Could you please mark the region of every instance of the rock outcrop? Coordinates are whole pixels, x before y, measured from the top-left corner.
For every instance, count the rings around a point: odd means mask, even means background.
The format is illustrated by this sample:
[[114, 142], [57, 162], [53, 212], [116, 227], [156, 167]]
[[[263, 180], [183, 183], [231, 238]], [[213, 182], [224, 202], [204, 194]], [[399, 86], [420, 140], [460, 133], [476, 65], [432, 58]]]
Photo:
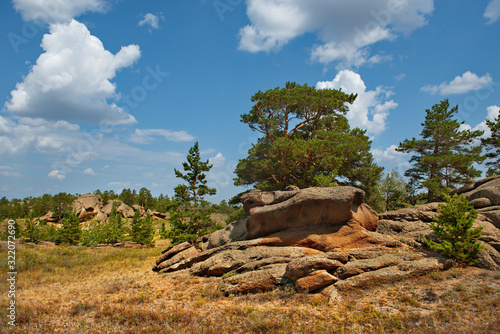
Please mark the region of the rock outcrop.
[[[272, 192], [252, 191], [241, 199], [249, 215], [248, 219], [236, 221], [206, 238], [200, 250], [186, 243], [178, 245], [159, 257], [153, 269], [161, 274], [188, 268], [192, 275], [203, 276], [223, 276], [219, 288], [226, 295], [272, 290], [277, 286], [287, 284], [294, 285], [299, 292], [324, 292], [332, 300], [340, 300], [339, 291], [362, 286], [373, 282], [377, 284], [419, 275], [448, 267], [451, 263], [435, 254], [415, 250], [402, 239], [376, 232], [379, 224], [378, 215], [364, 203], [364, 191], [352, 187], [314, 188]], [[406, 213], [410, 216], [423, 217], [427, 214], [417, 211]]]
[[[479, 253], [478, 266], [492, 270], [500, 270], [500, 176], [496, 176], [471, 183], [450, 193], [453, 194], [464, 194], [471, 205], [478, 209], [479, 215], [473, 226], [483, 226], [483, 231], [479, 240], [485, 248]], [[431, 203], [422, 205], [388, 212], [379, 215], [379, 223], [376, 232], [391, 236], [400, 242], [412, 247], [418, 248], [423, 247], [424, 239], [434, 239], [434, 232], [430, 227], [430, 223], [439, 212], [440, 203]]]
[[77, 215], [81, 220], [85, 221], [89, 220], [93, 217], [100, 212], [103, 205], [101, 196], [88, 193], [77, 198], [73, 203], [72, 209]]

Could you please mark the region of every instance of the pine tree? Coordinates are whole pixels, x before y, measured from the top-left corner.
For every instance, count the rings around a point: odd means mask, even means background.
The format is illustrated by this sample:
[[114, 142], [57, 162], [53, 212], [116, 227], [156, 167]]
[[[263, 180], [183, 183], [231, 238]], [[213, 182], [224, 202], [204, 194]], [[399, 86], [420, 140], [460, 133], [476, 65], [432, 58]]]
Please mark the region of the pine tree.
[[63, 227], [58, 230], [58, 234], [57, 241], [61, 243], [66, 243], [72, 245], [78, 244], [79, 243], [82, 232], [80, 225], [81, 221], [74, 212], [73, 212], [61, 221]]
[[174, 169], [176, 176], [184, 180], [188, 184], [183, 184], [179, 185], [174, 189], [175, 195], [171, 204], [170, 216], [169, 220], [171, 227], [167, 234], [172, 240], [173, 245], [186, 241], [194, 243], [200, 235], [212, 232], [216, 227], [216, 223], [210, 218], [209, 203], [203, 198], [207, 195], [215, 195], [216, 189], [207, 187], [206, 173], [213, 167], [208, 161], [201, 161], [198, 143], [197, 141], [187, 154], [187, 162], [183, 162], [183, 168], [186, 174]]
[[424, 239], [426, 243], [431, 249], [444, 255], [455, 259], [462, 263], [473, 264], [477, 261], [475, 259], [482, 247], [481, 243], [475, 240], [481, 236], [483, 227], [479, 227], [473, 228], [473, 224], [479, 213], [468, 204], [466, 197], [463, 194], [460, 196], [455, 195], [452, 197], [445, 195], [448, 204], [440, 205], [440, 214], [434, 217], [434, 221], [429, 225], [434, 231], [438, 241], [436, 242]]
[[248, 151], [249, 156], [237, 163], [235, 185], [252, 185], [261, 190], [283, 190], [289, 185], [295, 185], [301, 188], [311, 186], [329, 186], [340, 184], [358, 186], [367, 191], [378, 181], [382, 168], [373, 163], [373, 158], [370, 152], [371, 143], [363, 130], [351, 129], [344, 114], [348, 111], [347, 103], [352, 103], [357, 96], [332, 89], [317, 89], [303, 85], [287, 82], [284, 88], [279, 87], [263, 92], [259, 91], [252, 98], [254, 105], [249, 113], [241, 115], [241, 121], [263, 136]]
[[454, 188], [465, 183], [470, 180], [481, 175], [481, 171], [474, 168], [473, 164], [482, 162], [485, 158], [481, 156], [482, 149], [480, 145], [474, 145], [474, 140], [482, 135], [484, 131], [459, 130], [462, 123], [452, 118], [458, 112], [458, 106], [449, 109], [449, 103], [447, 99], [433, 106], [431, 110], [427, 109], [425, 121], [422, 125], [421, 139], [404, 140], [398, 147], [398, 152], [414, 153], [410, 160], [414, 166], [405, 172], [405, 176], [419, 180], [427, 190], [429, 202], [437, 200], [445, 188]]
[[483, 138], [482, 143], [485, 147], [488, 152], [485, 156], [488, 160], [485, 165], [490, 167], [487, 172], [487, 176], [500, 175], [500, 111], [497, 117], [493, 121], [489, 120], [486, 120], [486, 123], [489, 128], [491, 132], [491, 136], [488, 138]]
[[154, 231], [151, 214], [150, 216], [149, 212], [145, 218], [141, 218], [139, 210], [136, 210], [131, 224], [131, 233], [132, 241], [145, 245], [153, 245]]

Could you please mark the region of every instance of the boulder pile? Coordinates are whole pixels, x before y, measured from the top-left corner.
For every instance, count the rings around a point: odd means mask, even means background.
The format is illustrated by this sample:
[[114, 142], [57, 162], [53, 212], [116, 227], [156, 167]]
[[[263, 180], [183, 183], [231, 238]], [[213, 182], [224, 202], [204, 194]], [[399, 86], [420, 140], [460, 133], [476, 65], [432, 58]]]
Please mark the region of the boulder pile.
[[[271, 290], [280, 285], [293, 284], [299, 292], [321, 292], [329, 295], [331, 301], [338, 300], [340, 291], [376, 284], [381, 284], [425, 274], [431, 271], [448, 269], [454, 262], [430, 251], [422, 245], [423, 237], [433, 238], [433, 232], [429, 226], [433, 216], [438, 214], [439, 204], [434, 203], [386, 213], [379, 215], [364, 203], [364, 191], [353, 187], [290, 189], [286, 191], [267, 192], [254, 190], [241, 199], [249, 218], [237, 221], [203, 239], [202, 244], [195, 247], [188, 243], [179, 244], [161, 255], [157, 260], [153, 270], [163, 274], [187, 269], [194, 276], [222, 276], [219, 289], [227, 295]], [[481, 239], [485, 247], [481, 254], [480, 266], [496, 270], [500, 264], [500, 232], [493, 222], [498, 213], [499, 177], [482, 182], [478, 182], [456, 193], [464, 192], [472, 204], [479, 203], [481, 214], [476, 223], [484, 227]]]
[[[494, 176], [494, 177], [483, 179], [460, 188], [451, 192], [451, 195], [458, 194], [464, 194], [468, 200], [470, 204], [478, 210], [479, 214], [473, 226], [483, 226], [482, 236], [479, 239], [483, 246], [483, 250], [479, 253], [478, 266], [492, 270], [500, 270], [500, 176]], [[424, 243], [424, 237], [428, 239], [434, 238], [434, 233], [430, 226], [434, 216], [439, 213], [439, 207], [440, 203], [431, 203], [384, 213], [379, 216], [379, 222], [376, 232], [391, 236], [400, 242], [415, 248], [422, 248]]]

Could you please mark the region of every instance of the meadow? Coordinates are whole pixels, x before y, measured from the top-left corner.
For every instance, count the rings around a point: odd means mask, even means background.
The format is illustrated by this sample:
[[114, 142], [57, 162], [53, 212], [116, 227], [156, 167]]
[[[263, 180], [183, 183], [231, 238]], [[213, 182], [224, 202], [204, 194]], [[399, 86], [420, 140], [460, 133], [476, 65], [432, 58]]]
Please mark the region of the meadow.
[[297, 294], [291, 286], [264, 293], [225, 297], [216, 289], [220, 278], [193, 277], [186, 271], [167, 274], [158, 274], [151, 271], [155, 259], [168, 244], [165, 240], [158, 240], [154, 248], [128, 249], [111, 247], [95, 248], [68, 246], [17, 245], [16, 323], [14, 328], [8, 324], [7, 248], [4, 242], [0, 252], [1, 275], [0, 280], [0, 320], [2, 333], [239, 333], [478, 333], [497, 333], [500, 326], [500, 272], [493, 272], [472, 267], [454, 268], [444, 272], [433, 272], [422, 277], [382, 286], [374, 286], [344, 293], [342, 301], [329, 305], [327, 297], [321, 294]]

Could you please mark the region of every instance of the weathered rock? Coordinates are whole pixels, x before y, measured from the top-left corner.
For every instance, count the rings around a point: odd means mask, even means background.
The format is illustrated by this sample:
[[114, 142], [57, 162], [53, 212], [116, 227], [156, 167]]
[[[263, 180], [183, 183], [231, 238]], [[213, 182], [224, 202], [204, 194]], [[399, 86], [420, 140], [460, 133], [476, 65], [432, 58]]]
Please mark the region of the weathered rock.
[[123, 217], [126, 218], [133, 218], [135, 213], [133, 209], [133, 208], [122, 202], [116, 209], [116, 212], [122, 214]]
[[102, 201], [101, 196], [88, 193], [77, 198], [73, 203], [72, 210], [76, 213], [78, 217], [84, 221], [91, 219], [95, 215], [99, 212], [102, 207]]
[[174, 246], [170, 249], [162, 254], [156, 261], [157, 265], [168, 259], [181, 252], [193, 246], [188, 242], [184, 242], [182, 243]]
[[229, 224], [223, 229], [217, 231], [211, 234], [208, 240], [207, 249], [214, 248], [221, 246], [227, 243], [237, 241], [241, 241], [246, 239], [246, 219], [242, 220], [239, 220]]
[[49, 210], [50, 211], [46, 214], [38, 218], [39, 221], [53, 222], [57, 222], [57, 220], [53, 215], [53, 213]]
[[340, 293], [337, 288], [333, 285], [330, 285], [321, 291], [321, 295], [322, 294], [328, 297], [328, 303], [331, 304], [335, 304], [341, 301], [342, 301], [342, 297]]
[[489, 206], [491, 207], [487, 207], [479, 209], [478, 212], [484, 216], [498, 229], [500, 229], [500, 206]]
[[[113, 200], [109, 200], [101, 209], [102, 212], [108, 216], [109, 216], [112, 210], [114, 201]], [[116, 201], [118, 206], [119, 201]]]
[[162, 213], [155, 210], [152, 210], [148, 209], [147, 212], [149, 214], [153, 217], [155, 217], [161, 219], [165, 219], [168, 215], [166, 213]]
[[364, 287], [370, 285], [378, 285], [396, 281], [411, 277], [419, 276], [435, 270], [443, 270], [449, 268], [453, 262], [449, 261], [446, 261], [440, 258], [429, 257], [429, 258], [424, 257], [420, 259], [412, 261], [403, 261], [396, 265], [381, 268], [373, 271], [369, 271], [350, 277], [346, 279], [337, 281], [334, 285], [340, 290], [346, 290], [354, 288]]
[[247, 266], [252, 262], [259, 261], [265, 259], [277, 259], [277, 263], [283, 263], [283, 258], [288, 258], [290, 262], [292, 259], [314, 254], [319, 254], [320, 252], [312, 249], [297, 247], [274, 247], [259, 246], [241, 250], [229, 250], [218, 253], [214, 255], [202, 262], [197, 263], [192, 266], [190, 270], [191, 274], [199, 276], [221, 276], [226, 273], [233, 271], [238, 271], [238, 267]]
[[[492, 204], [490, 205], [500, 205], [500, 175], [480, 180], [451, 192], [451, 195], [456, 194], [465, 194], [466, 198], [471, 202], [477, 199], [488, 199]], [[482, 203], [477, 201], [476, 203]]]
[[300, 278], [295, 282], [295, 286], [299, 292], [304, 292], [306, 293], [313, 292], [320, 289], [332, 284], [338, 281], [338, 278], [332, 275], [325, 270], [317, 270], [304, 277]]
[[252, 271], [222, 279], [218, 289], [225, 295], [234, 294], [243, 294], [255, 292], [263, 292], [275, 289], [277, 286], [285, 284], [288, 280], [285, 274], [287, 265], [282, 263], [263, 267], [256, 271]]
[[189, 259], [191, 259], [199, 254], [200, 250], [193, 246], [190, 247], [174, 255], [170, 258], [162, 262], [153, 268], [153, 271], [158, 271], [162, 273], [185, 269], [190, 267]]
[[309, 227], [313, 225], [341, 225], [351, 221], [357, 221], [360, 225], [369, 230], [375, 230], [378, 222], [377, 214], [370, 208], [363, 203], [364, 191], [351, 187], [335, 187], [333, 188], [309, 188], [296, 191], [282, 192], [251, 192], [241, 199], [250, 215], [246, 223], [247, 231], [246, 238], [251, 239], [290, 229]]
[[107, 220], [108, 216], [104, 213], [102, 211], [98, 211], [96, 215], [95, 214], [94, 219], [98, 221], [99, 222], [103, 222]]
[[146, 212], [142, 206], [134, 204], [133, 206], [132, 204], [132, 209], [135, 211], [139, 211], [139, 212], [142, 218], [143, 217], [146, 215]]
[[392, 266], [401, 263], [403, 260], [395, 254], [386, 254], [379, 257], [368, 259], [359, 260], [351, 261], [340, 267], [339, 267], [335, 273], [339, 278], [344, 279], [353, 276], [361, 274], [365, 272], [372, 271], [382, 268]]
[[368, 231], [358, 223], [353, 221], [341, 226], [323, 225], [316, 225], [295, 229], [291, 229], [275, 233], [260, 239], [260, 245], [281, 246], [293, 246], [313, 248], [324, 252], [337, 251], [344, 251], [355, 248], [361, 248], [373, 245], [393, 247], [397, 247], [403, 245], [392, 237]]
[[326, 254], [319, 254], [321, 255], [316, 255], [304, 257], [293, 260], [288, 264], [286, 272], [288, 278], [295, 281], [302, 277], [308, 276], [311, 272], [322, 269], [327, 270], [335, 270], [343, 265], [341, 261], [326, 258]]

